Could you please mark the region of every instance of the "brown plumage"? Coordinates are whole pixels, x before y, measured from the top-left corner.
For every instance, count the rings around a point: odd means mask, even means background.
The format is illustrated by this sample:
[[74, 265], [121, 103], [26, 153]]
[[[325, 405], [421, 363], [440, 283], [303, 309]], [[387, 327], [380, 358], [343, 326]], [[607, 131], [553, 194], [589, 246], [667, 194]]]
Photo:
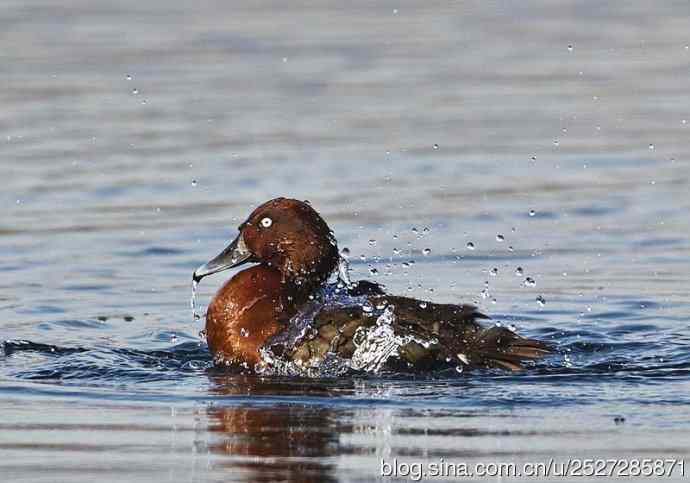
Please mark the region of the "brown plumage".
[[[232, 363], [252, 366], [261, 361], [260, 349], [290, 328], [291, 319], [314, 295], [335, 269], [339, 260], [337, 245], [326, 223], [310, 205], [301, 201], [279, 198], [259, 206], [239, 228], [240, 233], [236, 240], [217, 257], [195, 271], [194, 279], [198, 280], [207, 275], [248, 262], [259, 262], [260, 265], [238, 272], [217, 293], [208, 307], [206, 326], [209, 347], [215, 357]], [[319, 362], [330, 353], [346, 359], [353, 358], [359, 345], [357, 339], [365, 336], [376, 324], [385, 309], [393, 313], [390, 324], [394, 334], [401, 343], [396, 356], [386, 361], [387, 368], [422, 370], [451, 365], [519, 370], [525, 361], [538, 358], [550, 351], [545, 343], [519, 336], [507, 328], [494, 325], [484, 327], [477, 321], [488, 318], [469, 305], [437, 304], [387, 294], [375, 283], [362, 281], [349, 288], [350, 295], [360, 297], [357, 304], [335, 308], [327, 306], [315, 311], [311, 332], [293, 347], [288, 347], [282, 356], [303, 363]], [[363, 305], [371, 306], [365, 312]]]
[[351, 358], [356, 349], [355, 340], [357, 331], [361, 328], [373, 328], [386, 307], [390, 307], [393, 314], [392, 327], [396, 335], [407, 336], [414, 339], [398, 348], [398, 357], [388, 361], [386, 366], [398, 369], [430, 369], [451, 365], [500, 368], [519, 370], [525, 360], [538, 358], [548, 352], [547, 346], [538, 341], [521, 337], [505, 327], [493, 325], [485, 328], [477, 321], [488, 318], [470, 305], [435, 304], [405, 297], [381, 294], [366, 296], [370, 306], [380, 308], [368, 313], [359, 304], [347, 308], [325, 309], [316, 315], [313, 325], [315, 329], [311, 338], [298, 345], [290, 354], [290, 358], [307, 363], [311, 358], [322, 359], [328, 351], [346, 359]]
[[283, 295], [280, 274], [277, 270], [262, 265], [258, 265], [239, 272], [224, 284], [213, 298], [208, 308], [206, 318], [206, 335], [209, 348], [216, 358], [235, 364], [247, 364], [253, 366], [260, 361], [259, 350], [266, 340], [282, 329], [294, 310]]

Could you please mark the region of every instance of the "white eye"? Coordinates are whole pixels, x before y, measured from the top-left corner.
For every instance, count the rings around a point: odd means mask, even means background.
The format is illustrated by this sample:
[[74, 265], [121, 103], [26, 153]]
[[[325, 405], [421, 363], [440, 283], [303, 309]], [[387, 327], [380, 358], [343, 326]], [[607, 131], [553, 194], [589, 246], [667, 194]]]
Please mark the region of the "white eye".
[[269, 228], [272, 224], [272, 219], [268, 217], [264, 217], [260, 222], [261, 226], [265, 228]]

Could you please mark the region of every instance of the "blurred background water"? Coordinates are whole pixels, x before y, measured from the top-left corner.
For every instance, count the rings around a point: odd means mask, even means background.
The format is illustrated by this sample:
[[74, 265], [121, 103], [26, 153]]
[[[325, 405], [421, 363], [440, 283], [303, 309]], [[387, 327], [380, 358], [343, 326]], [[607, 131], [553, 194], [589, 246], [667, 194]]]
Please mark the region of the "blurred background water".
[[[0, 352], [0, 469], [9, 481], [213, 481], [366, 481], [379, 476], [381, 458], [433, 462], [537, 462], [555, 458], [687, 458], [690, 448], [690, 219], [690, 88], [690, 4], [681, 1], [369, 2], [121, 2], [5, 0], [0, 10], [0, 179], [0, 340], [11, 340]], [[556, 342], [559, 352], [523, 374], [486, 373], [316, 381], [232, 376], [213, 370], [188, 307], [192, 269], [219, 251], [254, 205], [280, 195], [311, 200], [353, 255], [353, 278], [375, 278], [393, 292], [443, 302], [473, 302], [497, 320], [515, 324], [522, 333]], [[224, 277], [201, 285], [200, 302], [205, 303]]]

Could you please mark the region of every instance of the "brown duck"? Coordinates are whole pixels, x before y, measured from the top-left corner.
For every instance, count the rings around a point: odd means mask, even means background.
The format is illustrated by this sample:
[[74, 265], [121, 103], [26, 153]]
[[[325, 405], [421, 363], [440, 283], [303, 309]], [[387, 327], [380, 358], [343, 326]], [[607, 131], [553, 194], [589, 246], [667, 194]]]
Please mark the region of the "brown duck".
[[[220, 288], [211, 301], [206, 314], [206, 332], [209, 349], [218, 361], [252, 368], [261, 363], [267, 348], [285, 360], [301, 364], [317, 364], [329, 356], [355, 362], [354, 367], [366, 370], [392, 369], [417, 371], [450, 366], [520, 369], [525, 361], [538, 358], [549, 352], [547, 345], [539, 341], [521, 337], [505, 327], [494, 325], [484, 327], [477, 320], [488, 318], [469, 305], [439, 304], [386, 294], [378, 284], [364, 281], [353, 284], [342, 282], [335, 290], [349, 302], [332, 304], [324, 294], [328, 279], [338, 268], [341, 259], [335, 238], [325, 221], [308, 203], [292, 199], [278, 198], [260, 205], [239, 228], [238, 237], [216, 257], [196, 270], [193, 277], [196, 282], [208, 275], [251, 262], [258, 264], [237, 273]], [[299, 337], [287, 337], [298, 326], [295, 315], [311, 313], [311, 321]]]

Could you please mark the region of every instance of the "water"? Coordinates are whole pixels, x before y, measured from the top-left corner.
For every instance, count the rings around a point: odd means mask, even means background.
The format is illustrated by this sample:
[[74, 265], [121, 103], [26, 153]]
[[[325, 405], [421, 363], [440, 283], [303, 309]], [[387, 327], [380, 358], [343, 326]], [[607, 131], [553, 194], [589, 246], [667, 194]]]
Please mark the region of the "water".
[[[687, 2], [522, 2], [498, 3], [401, 2], [353, 5], [304, 2], [230, 5], [220, 2], [41, 2], [8, 0], [0, 13], [3, 83], [0, 92], [0, 207], [0, 340], [13, 340], [0, 353], [0, 471], [8, 481], [127, 481], [365, 481], [380, 475], [381, 461], [477, 463], [563, 461], [569, 458], [687, 458], [690, 446], [690, 291], [690, 146], [686, 121], [690, 94]], [[305, 198], [330, 222], [341, 248], [349, 247], [352, 280], [374, 277], [393, 293], [442, 302], [469, 302], [525, 335], [556, 343], [557, 352], [522, 374], [462, 370], [423, 376], [342, 377], [319, 380], [230, 374], [214, 368], [189, 311], [189, 280], [194, 269], [219, 252], [254, 206], [277, 195]], [[230, 271], [203, 280], [198, 294], [199, 312]]]
[[195, 280], [192, 280], [192, 294], [190, 300], [190, 306], [192, 313], [192, 320], [196, 321], [201, 319], [203, 317], [197, 313], [196, 298], [197, 289], [199, 281]]

